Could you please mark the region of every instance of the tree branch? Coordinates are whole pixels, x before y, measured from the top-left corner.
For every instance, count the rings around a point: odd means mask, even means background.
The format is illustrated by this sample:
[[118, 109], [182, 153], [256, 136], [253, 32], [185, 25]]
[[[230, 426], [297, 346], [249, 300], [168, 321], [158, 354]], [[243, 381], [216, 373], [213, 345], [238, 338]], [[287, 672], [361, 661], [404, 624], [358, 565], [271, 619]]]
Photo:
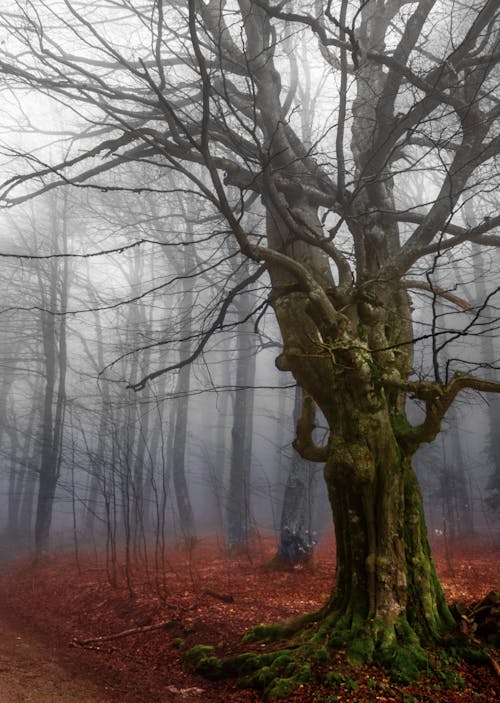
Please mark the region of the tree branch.
[[409, 289], [418, 289], [427, 291], [438, 297], [445, 299], [463, 309], [468, 311], [471, 307], [471, 304], [467, 301], [452, 293], [427, 282], [410, 279], [406, 279], [402, 281], [404, 286]]
[[392, 379], [387, 379], [381, 384], [386, 387], [395, 387], [406, 392], [411, 396], [424, 401], [426, 412], [424, 421], [419, 426], [402, 429], [398, 433], [398, 440], [416, 449], [423, 442], [432, 442], [439, 432], [444, 416], [459, 392], [469, 389], [480, 392], [500, 393], [500, 382], [491, 380], [482, 379], [466, 374], [456, 373], [448, 384], [441, 384], [437, 382], [427, 381], [405, 382]]
[[315, 420], [316, 406], [311, 396], [303, 392], [301, 416], [298, 421], [296, 431], [296, 438], [293, 442], [294, 449], [305, 459], [309, 461], [322, 463], [326, 461], [329, 453], [329, 449], [328, 445], [322, 447], [315, 444], [312, 438], [312, 434], [315, 427]]
[[266, 270], [266, 266], [260, 266], [254, 273], [236, 285], [227, 295], [216, 318], [207, 331], [202, 336], [194, 351], [187, 357], [176, 363], [148, 374], [138, 381], [127, 386], [127, 388], [137, 392], [144, 389], [147, 383], [173, 370], [178, 370], [191, 363], [200, 356], [209, 340], [215, 331], [220, 328], [230, 305], [238, 294], [242, 292], [249, 284], [257, 280]]

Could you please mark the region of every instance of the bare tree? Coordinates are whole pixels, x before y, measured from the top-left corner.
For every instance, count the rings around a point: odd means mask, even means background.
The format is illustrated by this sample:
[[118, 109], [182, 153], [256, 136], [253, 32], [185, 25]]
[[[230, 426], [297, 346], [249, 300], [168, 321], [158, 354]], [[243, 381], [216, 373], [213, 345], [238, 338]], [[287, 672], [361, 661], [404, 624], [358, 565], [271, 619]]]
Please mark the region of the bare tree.
[[[9, 149], [15, 161], [0, 193], [2, 205], [11, 206], [61, 185], [110, 191], [122, 188], [137, 197], [173, 190], [161, 175], [166, 169], [177, 174], [176, 189], [183, 189], [187, 199], [203, 199], [208, 215], [219, 214], [220, 224], [199, 218], [195, 243], [200, 251], [203, 233], [214, 241], [231, 235], [251, 263], [248, 284], [268, 274], [270, 299], [284, 340], [277, 367], [292, 373], [305, 394], [294, 447], [308, 460], [324, 462], [337, 539], [337, 579], [330, 600], [317, 615], [320, 639], [343, 642], [352, 658], [384, 662], [408, 678], [427, 664], [422, 644], [435, 642], [454, 624], [433, 566], [423, 520], [421, 498], [410, 460], [420, 444], [434, 440], [448, 409], [460, 391], [499, 392], [499, 382], [475, 374], [468, 360], [451, 352], [456, 341], [484, 331], [479, 310], [492, 303], [498, 289], [491, 289], [478, 307], [467, 303], [459, 281], [443, 289], [433, 284], [432, 272], [442, 265], [444, 252], [467, 265], [471, 242], [486, 247], [500, 245], [498, 203], [485, 195], [498, 187], [499, 8], [497, 0], [473, 0], [465, 5], [451, 0], [371, 0], [353, 3], [240, 0], [234, 3], [194, 0], [185, 3], [104, 1], [95, 6], [70, 0], [61, 3], [11, 3], [0, 24], [7, 37], [0, 63], [5, 84], [13, 91], [36, 90], [68, 105], [67, 157], [57, 163], [30, 149]], [[437, 298], [447, 300], [459, 312], [453, 333], [444, 335], [434, 323], [422, 335], [433, 339], [429, 377], [413, 377], [412, 288], [432, 305]], [[303, 33], [310, 51], [309, 60], [324, 82], [308, 145], [299, 136], [301, 106], [294, 99], [305, 75], [292, 50]], [[210, 335], [222, 326], [231, 302], [245, 287], [238, 283], [211, 307], [210, 324], [203, 324], [190, 358], [203, 353]], [[320, 407], [331, 433], [325, 447], [312, 442], [316, 405]], [[140, 160], [158, 171], [158, 182], [133, 180], [129, 164]], [[408, 203], [407, 184], [415, 170], [424, 172], [423, 189]], [[407, 421], [406, 403], [409, 396], [422, 404], [421, 420], [413, 426]], [[158, 367], [131, 385], [136, 392], [173, 367]], [[478, 225], [468, 226], [461, 211], [468, 200], [482, 216]]]
[[[271, 563], [279, 568], [292, 568], [297, 565], [307, 566], [311, 564], [315, 542], [312, 525], [313, 499], [314, 465], [295, 453], [289, 462], [281, 512], [279, 537], [276, 554]], [[294, 414], [294, 421], [296, 425], [301, 415], [302, 399], [301, 389], [298, 385], [295, 391]]]
[[[54, 500], [61, 467], [62, 454], [61, 450], [66, 398], [65, 385], [67, 366], [66, 327], [65, 314], [68, 296], [68, 259], [62, 259], [63, 270], [61, 277], [58, 270], [59, 262], [56, 258], [49, 262], [48, 281], [40, 281], [40, 298], [42, 307], [40, 317], [43, 349], [45, 384], [42, 417], [40, 463], [37, 508], [35, 524], [35, 550], [38, 555], [47, 550]], [[60, 249], [56, 243], [56, 231], [54, 231], [55, 250]], [[66, 233], [64, 232], [62, 240], [66, 247]]]

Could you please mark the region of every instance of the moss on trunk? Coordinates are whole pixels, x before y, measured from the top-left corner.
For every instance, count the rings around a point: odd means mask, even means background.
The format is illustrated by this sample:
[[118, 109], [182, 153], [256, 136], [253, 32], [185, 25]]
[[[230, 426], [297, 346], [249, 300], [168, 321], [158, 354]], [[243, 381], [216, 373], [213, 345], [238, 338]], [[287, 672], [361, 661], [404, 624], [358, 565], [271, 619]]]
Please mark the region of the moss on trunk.
[[[378, 664], [389, 670], [395, 682], [407, 683], [429, 668], [428, 647], [434, 648], [456, 624], [447, 606], [435, 571], [425, 529], [420, 491], [409, 458], [398, 446], [385, 409], [378, 410], [378, 431], [372, 416], [370, 423], [357, 415], [365, 434], [351, 437], [351, 442], [332, 442], [325, 472], [335, 521], [337, 548], [337, 577], [331, 597], [320, 611], [304, 616], [292, 624], [259, 626], [245, 636], [245, 641], [266, 643], [274, 650], [276, 642], [283, 641], [283, 649], [246, 654], [222, 660], [204, 652], [191, 659], [197, 670], [212, 677], [237, 677], [242, 685], [262, 688], [269, 700], [285, 696], [295, 687], [320, 676], [326, 683], [331, 672], [328, 663], [334, 650], [345, 651], [350, 664]], [[350, 432], [354, 432], [354, 418], [350, 417]]]
[[[326, 678], [329, 670], [325, 663], [333, 649], [342, 649], [352, 663], [376, 663], [388, 668], [395, 679], [406, 682], [428, 666], [426, 648], [435, 646], [455, 624], [446, 603], [432, 560], [423, 514], [422, 499], [410, 461], [420, 441], [429, 441], [430, 433], [418, 432], [418, 442], [405, 417], [406, 384], [411, 370], [411, 350], [404, 341], [411, 338], [409, 300], [397, 287], [366, 286], [356, 292], [332, 293], [329, 304], [313, 285], [308, 294], [296, 289], [280, 293], [273, 303], [283, 336], [284, 349], [277, 361], [278, 368], [292, 372], [304, 391], [303, 412], [297, 426], [296, 447], [306, 459], [326, 462], [324, 472], [334, 519], [337, 549], [336, 580], [332, 594], [323, 608], [280, 634], [286, 640], [286, 650], [233, 658], [219, 663], [214, 669], [221, 676], [236, 675], [248, 684], [263, 687], [271, 698], [294, 684], [305, 683], [316, 669]], [[319, 449], [312, 441], [315, 405], [320, 407], [330, 430], [328, 445]], [[264, 640], [275, 639], [276, 627], [255, 632]], [[205, 671], [215, 664], [201, 658], [199, 664]]]

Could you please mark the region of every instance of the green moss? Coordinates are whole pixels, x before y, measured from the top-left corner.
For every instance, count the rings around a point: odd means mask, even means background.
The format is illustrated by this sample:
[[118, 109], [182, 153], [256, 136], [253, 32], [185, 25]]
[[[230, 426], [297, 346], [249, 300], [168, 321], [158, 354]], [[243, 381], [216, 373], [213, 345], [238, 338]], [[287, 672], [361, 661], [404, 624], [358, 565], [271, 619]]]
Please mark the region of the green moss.
[[295, 690], [301, 686], [308, 684], [315, 678], [310, 664], [306, 663], [297, 667], [296, 663], [293, 665], [295, 670], [293, 674], [285, 677], [275, 678], [270, 682], [265, 691], [265, 699], [270, 701], [288, 697]]
[[272, 641], [277, 641], [288, 638], [295, 631], [292, 627], [277, 623], [278, 624], [263, 625], [259, 625], [246, 632], [243, 638], [243, 642]]
[[263, 689], [267, 688], [276, 678], [272, 667], [268, 666], [264, 666], [258, 670], [254, 678], [255, 687]]
[[198, 645], [185, 652], [182, 658], [183, 664], [188, 666], [208, 678], [214, 680], [223, 678], [225, 674], [222, 660], [212, 655], [214, 647], [207, 645]]
[[393, 430], [396, 435], [403, 434], [411, 428], [405, 413], [396, 409], [395, 407], [391, 407], [391, 415], [390, 419]]
[[227, 670], [232, 672], [236, 676], [240, 676], [257, 671], [263, 665], [267, 665], [269, 662], [269, 658], [264, 655], [261, 655], [253, 653], [246, 653], [233, 657], [226, 660], [225, 664]]
[[[249, 633], [246, 640], [275, 640], [294, 634], [293, 646], [276, 651], [251, 652], [223, 659], [219, 659], [213, 655], [213, 648], [205, 645], [198, 645], [185, 654], [184, 661], [190, 664], [199, 672], [212, 679], [234, 677], [240, 686], [260, 688], [268, 700], [284, 699], [297, 687], [309, 684], [316, 676], [316, 666], [326, 685], [335, 686], [344, 685], [350, 680], [343, 675], [333, 671], [324, 675], [325, 664], [331, 659], [330, 650], [336, 644], [346, 651], [350, 663], [361, 664], [373, 662], [387, 669], [395, 682], [406, 684], [419, 677], [422, 672], [429, 671], [430, 663], [426, 651], [422, 648], [418, 635], [407, 619], [402, 617], [395, 625], [389, 626], [382, 621], [366, 620], [359, 616], [331, 610], [328, 614], [323, 610], [321, 622], [316, 626], [309, 626], [305, 620], [299, 632], [296, 623], [290, 628], [281, 624], [273, 626], [258, 626]], [[447, 673], [452, 669], [450, 656], [457, 657], [456, 651], [450, 651], [434, 661], [434, 670], [438, 683], [460, 687], [463, 683], [458, 675]], [[315, 621], [319, 619], [317, 612], [314, 616]]]
[[224, 665], [224, 661], [217, 657], [213, 656], [203, 657], [196, 663], [195, 668], [196, 672], [212, 680], [218, 680], [226, 677], [227, 674]]
[[406, 684], [418, 678], [428, 665], [428, 658], [425, 652], [418, 644], [408, 646], [400, 644], [396, 641], [392, 644], [376, 650], [374, 659], [376, 663], [380, 664], [390, 671], [391, 677], [395, 682]]
[[337, 687], [346, 681], [346, 677], [341, 673], [337, 671], [331, 671], [326, 674], [325, 679], [325, 684], [332, 687]]
[[319, 647], [315, 648], [311, 655], [311, 659], [314, 663], [321, 664], [328, 662], [330, 659], [330, 654], [327, 648], [323, 646], [324, 647]]
[[363, 664], [372, 662], [375, 645], [373, 638], [366, 636], [353, 637], [353, 639], [348, 643], [347, 655], [349, 662], [356, 666]]
[[265, 697], [266, 701], [272, 701], [289, 697], [289, 696], [297, 687], [297, 683], [291, 678], [283, 678], [279, 679], [276, 679], [270, 687], [266, 690]]
[[409, 683], [419, 677], [421, 673], [427, 669], [429, 662], [427, 654], [420, 645], [419, 640], [413, 629], [405, 619], [401, 618], [394, 626], [388, 626], [381, 622], [374, 623], [374, 628], [376, 635], [376, 646], [373, 652], [373, 661], [389, 670], [392, 679], [399, 683]]
[[198, 673], [205, 676], [210, 679], [217, 679], [233, 677], [238, 678], [247, 677], [247, 685], [253, 685], [253, 679], [251, 675], [262, 668], [270, 665], [276, 657], [276, 653], [267, 653], [263, 654], [249, 653], [245, 653], [232, 657], [221, 659], [211, 654], [214, 648], [206, 645], [197, 645], [184, 654], [183, 659], [183, 663], [191, 667]]
[[204, 645], [200, 644], [193, 647], [184, 653], [183, 658], [183, 663], [192, 665], [196, 666], [201, 659], [205, 658], [210, 655], [214, 651], [214, 647], [209, 645]]
[[401, 619], [395, 626], [395, 632], [399, 640], [404, 642], [406, 646], [407, 645], [413, 645], [419, 648], [420, 654], [425, 656], [422, 649], [419, 646], [419, 640], [414, 630], [410, 625], [406, 619]]
[[465, 681], [461, 675], [458, 672], [451, 668], [446, 668], [437, 672], [438, 677], [445, 687], [455, 689], [461, 689], [465, 688]]
[[[396, 647], [390, 665], [391, 677], [396, 683], [409, 684], [420, 676], [425, 663], [415, 656], [415, 652], [412, 648]], [[424, 661], [427, 662], [427, 657]]]
[[299, 668], [293, 677], [298, 684], [307, 684], [311, 682], [314, 678], [313, 671], [309, 663], [306, 663], [299, 667]]
[[289, 650], [282, 650], [274, 654], [275, 655], [271, 665], [271, 666], [276, 677], [277, 676], [285, 671], [287, 667], [293, 660]]
[[458, 650], [461, 658], [462, 658], [467, 662], [474, 665], [483, 664], [487, 664], [489, 661], [489, 659], [487, 651], [483, 649], [479, 649], [471, 647], [465, 647]]
[[355, 691], [359, 690], [359, 685], [357, 681], [350, 679], [349, 679], [345, 682], [344, 686], [345, 690], [350, 691]]

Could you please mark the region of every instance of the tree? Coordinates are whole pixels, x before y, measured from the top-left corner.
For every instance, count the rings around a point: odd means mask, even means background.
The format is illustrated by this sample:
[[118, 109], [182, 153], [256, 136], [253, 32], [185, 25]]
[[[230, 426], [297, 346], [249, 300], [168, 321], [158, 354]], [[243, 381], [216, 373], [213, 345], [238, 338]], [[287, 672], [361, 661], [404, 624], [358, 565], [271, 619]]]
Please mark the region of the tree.
[[[5, 82], [14, 90], [38, 90], [66, 104], [83, 122], [69, 137], [67, 159], [50, 165], [32, 151], [13, 154], [29, 163], [28, 172], [14, 171], [1, 190], [1, 202], [7, 207], [61, 185], [112, 190], [122, 188], [140, 196], [147, 187], [126, 177], [129, 162], [142, 160], [158, 170], [158, 196], [173, 188], [160, 179], [164, 170], [173, 171], [187, 198], [204, 199], [207, 210], [219, 213], [225, 225], [199, 221], [194, 246], [209, 226], [212, 238], [231, 235], [252, 265], [247, 284], [269, 276], [270, 299], [284, 340], [277, 367], [292, 373], [305, 394], [294, 447], [308, 460], [323, 462], [335, 525], [337, 545], [337, 582], [328, 603], [315, 617], [318, 639], [345, 644], [352, 658], [385, 662], [407, 677], [427, 662], [421, 645], [438, 641], [453, 624], [433, 564], [424, 526], [420, 492], [410, 463], [415, 450], [438, 434], [443, 417], [460, 391], [499, 392], [500, 383], [474, 374], [452, 344], [484, 331], [479, 314], [498, 292], [490, 289], [483, 302], [473, 307], [460, 295], [460, 281], [443, 289], [432, 283], [432, 273], [453, 256], [467, 267], [471, 243], [487, 247], [500, 245], [498, 203], [492, 194], [498, 186], [498, 79], [500, 12], [496, 0], [473, 0], [466, 5], [450, 0], [370, 0], [358, 3], [237, 1], [146, 2], [136, 6], [114, 0], [94, 6], [66, 0], [63, 5], [49, 1], [29, 13], [30, 2], [10, 4], [1, 21], [8, 34], [0, 65]], [[414, 377], [411, 289], [422, 292], [431, 309], [436, 299], [445, 299], [458, 310], [456, 331], [443, 337], [433, 321], [426, 335], [433, 339], [429, 377]], [[323, 84], [321, 103], [314, 112], [313, 143], [305, 145], [297, 135], [302, 107], [297, 97], [303, 72], [292, 49], [305, 33], [311, 63]], [[228, 291], [211, 326], [201, 329], [193, 354], [202, 354], [210, 334], [222, 326], [230, 303], [244, 289], [240, 283]], [[312, 440], [316, 407], [320, 408], [331, 432], [326, 446], [316, 446]], [[410, 396], [422, 404], [421, 421], [412, 426], [406, 419], [406, 402]], [[423, 189], [408, 203], [408, 184], [414, 171], [424, 171]], [[467, 201], [483, 216], [478, 225], [468, 226], [461, 212]], [[130, 386], [137, 391], [172, 367], [156, 368]]]
[[[234, 395], [232, 416], [230, 465], [227, 498], [227, 537], [230, 548], [237, 551], [247, 545], [250, 529], [250, 477], [251, 471], [254, 404], [254, 391], [256, 363], [255, 337], [252, 333], [251, 313], [253, 308], [250, 294], [244, 291], [236, 305], [236, 311], [242, 323], [238, 327], [236, 343], [236, 351], [235, 386], [237, 390]], [[234, 266], [241, 269], [235, 271], [236, 279], [244, 283], [248, 277], [248, 267], [245, 261], [241, 267], [237, 267], [238, 262], [233, 262]]]
[[[68, 259], [62, 259], [63, 272], [59, 278], [59, 259], [51, 259], [47, 281], [40, 280], [40, 297], [42, 304], [40, 320], [44, 362], [45, 383], [42, 417], [39, 479], [36, 517], [35, 522], [35, 549], [38, 556], [47, 550], [53, 507], [62, 459], [61, 448], [66, 400], [65, 386], [67, 366], [66, 323], [66, 311], [68, 295]], [[61, 239], [65, 248], [67, 242], [65, 227], [66, 221], [63, 213], [62, 218], [64, 225]], [[62, 313], [57, 321], [56, 312]], [[54, 243], [57, 235], [54, 231]]]
[[[66, 399], [67, 347], [67, 321], [66, 314], [69, 291], [70, 261], [65, 256], [68, 240], [68, 194], [59, 197], [54, 193], [46, 205], [17, 221], [14, 217], [8, 224], [7, 236], [4, 241], [4, 256], [11, 257], [6, 251], [22, 251], [25, 259], [11, 266], [8, 289], [10, 300], [4, 299], [4, 307], [17, 321], [9, 320], [6, 340], [10, 349], [11, 360], [3, 384], [5, 403], [10, 397], [12, 414], [16, 419], [7, 423], [4, 409], [3, 427], [9, 427], [12, 446], [21, 446], [20, 438], [14, 439], [15, 433], [26, 432], [21, 415], [29, 418], [27, 424], [30, 428], [22, 443], [23, 449], [12, 462], [10, 476], [10, 529], [24, 538], [28, 536], [31, 526], [31, 511], [36, 483], [37, 491], [34, 536], [35, 548], [38, 555], [47, 549], [54, 502], [61, 468]], [[44, 238], [53, 253], [59, 254], [60, 258], [43, 255]], [[43, 390], [37, 379], [34, 383], [31, 375], [43, 377]], [[34, 429], [34, 418], [40, 414], [39, 426]], [[36, 469], [32, 466], [31, 451], [35, 454]], [[30, 399], [27, 405], [23, 408], [23, 395]], [[19, 324], [20, 316], [26, 318]]]
[[[313, 496], [312, 488], [314, 476], [314, 466], [295, 453], [289, 463], [281, 513], [279, 537], [276, 554], [273, 558], [271, 564], [283, 568], [292, 568], [297, 565], [307, 566], [312, 560], [315, 541], [312, 526]], [[300, 387], [296, 385], [294, 407], [294, 424], [298, 422], [301, 414], [302, 398]]]

